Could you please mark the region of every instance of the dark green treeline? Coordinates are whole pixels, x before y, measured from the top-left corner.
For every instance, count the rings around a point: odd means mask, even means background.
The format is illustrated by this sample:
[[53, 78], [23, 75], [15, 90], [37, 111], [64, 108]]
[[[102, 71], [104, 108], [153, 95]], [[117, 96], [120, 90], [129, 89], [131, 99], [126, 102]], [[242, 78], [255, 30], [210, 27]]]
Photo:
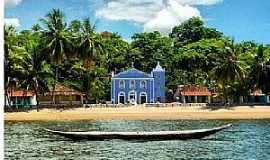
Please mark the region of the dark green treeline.
[[173, 28], [169, 36], [163, 36], [159, 32], [139, 33], [134, 34], [130, 43], [126, 42], [123, 38], [116, 33], [106, 32], [98, 33], [94, 24], [90, 22], [89, 17], [82, 20], [74, 20], [67, 24], [63, 11], [54, 8], [30, 29], [18, 32], [13, 26], [5, 26], [4, 31], [5, 67], [5, 89], [12, 88], [19, 88], [27, 90], [32, 90], [38, 93], [46, 92], [50, 88], [54, 89], [56, 83], [59, 82], [85, 93], [87, 103], [99, 103], [110, 99], [110, 73], [122, 71], [130, 67], [133, 61], [135, 67], [148, 73], [155, 66], [158, 60], [166, 70], [166, 92], [168, 101], [172, 100], [173, 94], [177, 86], [181, 84], [201, 84], [220, 92], [220, 96], [227, 102], [235, 96], [243, 96], [247, 95], [254, 89], [260, 89], [265, 93], [270, 93], [270, 45], [265, 45], [250, 41], [245, 41], [238, 43], [231, 38], [227, 37], [215, 29], [206, 27], [201, 19], [195, 17]]

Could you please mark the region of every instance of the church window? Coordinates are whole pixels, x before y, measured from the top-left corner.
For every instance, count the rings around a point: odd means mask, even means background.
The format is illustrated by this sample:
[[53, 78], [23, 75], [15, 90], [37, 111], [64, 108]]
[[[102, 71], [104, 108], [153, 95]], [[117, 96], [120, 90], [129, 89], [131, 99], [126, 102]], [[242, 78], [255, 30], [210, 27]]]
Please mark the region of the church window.
[[124, 80], [120, 80], [119, 83], [119, 87], [120, 89], [124, 89], [125, 87], [125, 81]]
[[130, 87], [131, 89], [135, 89], [135, 80], [131, 80], [130, 83]]
[[146, 89], [146, 81], [144, 79], [142, 82], [141, 80], [140, 86], [142, 89]]

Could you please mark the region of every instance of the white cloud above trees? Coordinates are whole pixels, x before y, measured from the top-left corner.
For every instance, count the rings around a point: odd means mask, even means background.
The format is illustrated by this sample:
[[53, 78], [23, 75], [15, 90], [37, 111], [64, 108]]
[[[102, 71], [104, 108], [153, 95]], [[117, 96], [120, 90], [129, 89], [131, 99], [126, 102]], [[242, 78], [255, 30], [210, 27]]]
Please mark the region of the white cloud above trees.
[[109, 0], [103, 0], [104, 3], [102, 7], [97, 9], [96, 13], [97, 17], [104, 18], [110, 20], [123, 20], [130, 21], [141, 24], [145, 31], [153, 31], [157, 30], [164, 34], [166, 34], [170, 32], [173, 26], [177, 25], [188, 19], [192, 17], [201, 17], [200, 12], [197, 7], [199, 5], [213, 5], [222, 2], [222, 0], [113, 0], [107, 1]]
[[12, 7], [17, 5], [23, 1], [21, 0], [4, 0], [5, 4], [4, 2], [5, 6], [6, 7]]
[[20, 27], [20, 22], [18, 18], [5, 18], [4, 21], [5, 25], [11, 25], [15, 27]]

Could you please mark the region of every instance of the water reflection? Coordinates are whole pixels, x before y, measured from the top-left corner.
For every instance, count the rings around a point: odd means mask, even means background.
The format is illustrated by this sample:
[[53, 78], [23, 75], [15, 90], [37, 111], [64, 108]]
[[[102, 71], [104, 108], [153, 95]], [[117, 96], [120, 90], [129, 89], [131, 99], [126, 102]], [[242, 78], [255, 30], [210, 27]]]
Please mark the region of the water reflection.
[[73, 122], [69, 121], [31, 122], [26, 123], [22, 122], [6, 122], [5, 127], [5, 155], [6, 159], [92, 159], [270, 159], [270, 121], [265, 120], [255, 121], [233, 121], [233, 126], [227, 130], [201, 140], [193, 140], [181, 141], [177, 140], [171, 141], [129, 141], [119, 140], [97, 141], [73, 141], [57, 135], [51, 135], [41, 129], [44, 128], [79, 131], [91, 131], [95, 130], [102, 131], [148, 131], [192, 129], [203, 128], [209, 128], [231, 122], [225, 121], [149, 121], [79, 121]]

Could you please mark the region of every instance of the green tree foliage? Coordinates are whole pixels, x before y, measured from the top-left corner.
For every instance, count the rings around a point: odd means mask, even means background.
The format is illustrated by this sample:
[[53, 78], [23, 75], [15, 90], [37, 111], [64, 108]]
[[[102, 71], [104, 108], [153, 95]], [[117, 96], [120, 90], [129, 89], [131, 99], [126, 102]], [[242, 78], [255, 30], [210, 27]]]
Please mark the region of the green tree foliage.
[[18, 40], [17, 34], [15, 28], [12, 26], [5, 26], [4, 29], [4, 52], [5, 57], [4, 61], [5, 85], [5, 96], [8, 102], [10, 102], [10, 100], [8, 96], [8, 92], [19, 87], [19, 76], [20, 74], [24, 64], [28, 56], [27, 52], [26, 52], [25, 48], [19, 45]]
[[121, 38], [117, 33], [103, 32], [101, 35], [103, 41], [104, 47], [107, 53], [106, 62], [106, 63], [108, 66], [109, 72], [120, 72], [122, 69], [127, 67], [127, 63], [129, 63], [127, 59], [129, 59], [130, 51], [132, 52], [128, 43]]
[[71, 44], [67, 30], [67, 25], [64, 19], [64, 13], [58, 9], [54, 9], [48, 13], [44, 19], [41, 19], [42, 23], [44, 24], [45, 28], [42, 34], [42, 38], [46, 41], [44, 41], [45, 46], [44, 50], [48, 55], [51, 58], [48, 60], [52, 61], [55, 67], [55, 81], [53, 87], [53, 94], [52, 99], [53, 105], [55, 102], [55, 97], [54, 93], [56, 84], [58, 80], [58, 68], [61, 64], [65, 56], [66, 58], [69, 53], [70, 55], [70, 48]]
[[89, 18], [87, 18], [83, 20], [82, 27], [82, 32], [80, 37], [79, 52], [80, 56], [83, 60], [83, 66], [88, 69], [92, 67], [92, 61], [97, 62], [100, 60], [101, 56], [105, 51], [104, 50], [102, 42], [101, 44], [101, 39], [100, 35], [95, 33], [95, 26], [91, 24], [91, 23]]
[[55, 64], [58, 65], [62, 63], [64, 57], [68, 55], [70, 50], [71, 43], [69, 40], [69, 36], [67, 32], [67, 25], [64, 18], [64, 13], [58, 9], [54, 9], [48, 13], [44, 19], [41, 19], [41, 22], [44, 24], [44, 28], [45, 27], [43, 32], [42, 37], [45, 41], [46, 47], [45, 45], [45, 50], [51, 58], [50, 60]]
[[209, 79], [208, 74], [210, 71], [215, 65], [216, 59], [215, 54], [221, 52], [222, 44], [223, 46], [223, 42], [222, 40], [210, 39], [204, 39], [197, 42], [192, 43], [188, 44], [177, 50], [175, 50], [176, 53], [174, 54], [173, 61], [174, 66], [176, 66], [176, 70], [181, 69], [183, 74], [182, 77], [186, 77], [180, 81], [176, 82], [176, 84], [188, 84], [186, 83], [195, 84], [202, 84], [206, 85], [209, 84]]
[[212, 78], [216, 81], [220, 90], [225, 101], [230, 103], [229, 101], [230, 96], [230, 92], [233, 88], [233, 84], [236, 82], [242, 82], [245, 76], [245, 65], [241, 60], [240, 62], [238, 57], [239, 53], [239, 49], [233, 40], [226, 40], [225, 38], [224, 43], [223, 51], [216, 55], [217, 60], [216, 65], [212, 70], [211, 73]]
[[36, 95], [37, 106], [37, 110], [38, 112], [39, 104], [39, 94], [40, 94], [50, 90], [49, 89], [46, 79], [52, 77], [53, 73], [51, 72], [50, 65], [43, 60], [45, 60], [44, 55], [41, 54], [40, 49], [37, 43], [33, 43], [29, 42], [31, 44], [27, 44], [30, 45], [27, 51], [28, 51], [29, 55], [25, 61], [22, 72], [21, 83], [20, 81], [21, 88], [25, 89], [26, 91], [30, 90], [34, 91]]
[[148, 71], [149, 73], [152, 69], [152, 68], [156, 66], [157, 61], [160, 61], [161, 64], [167, 68], [170, 59], [172, 54], [172, 40], [168, 37], [163, 37], [159, 32], [155, 31], [156, 32], [144, 33], [138, 33], [133, 36], [132, 37], [131, 47], [138, 50], [140, 52], [130, 52], [129, 59], [126, 59], [130, 62], [134, 62], [134, 66], [143, 70], [144, 71]]
[[68, 26], [68, 30], [72, 33], [70, 34], [77, 34], [81, 31], [82, 27], [81, 21], [77, 20], [72, 20], [70, 23], [69, 28]]
[[26, 90], [33, 90], [41, 93], [50, 87], [54, 87], [58, 81], [80, 91], [85, 95], [85, 103], [98, 103], [110, 100], [110, 76], [111, 72], [119, 72], [130, 67], [133, 63], [136, 68], [146, 72], [151, 72], [158, 61], [166, 70], [166, 83], [167, 99], [172, 100], [175, 91], [178, 85], [191, 84], [201, 84], [218, 91], [223, 98], [225, 102], [231, 103], [238, 96], [248, 96], [253, 89], [260, 89], [265, 93], [270, 93], [270, 60], [270, 45], [263, 45], [248, 41], [236, 43], [231, 39], [226, 37], [220, 32], [213, 28], [206, 27], [201, 19], [196, 17], [192, 18], [173, 28], [169, 36], [163, 36], [159, 32], [137, 33], [132, 36], [131, 42], [126, 42], [119, 34], [106, 31], [99, 33], [95, 30], [95, 25], [90, 22], [89, 18], [81, 20], [75, 19], [68, 24], [65, 20], [64, 13], [58, 9], [52, 9], [45, 17], [41, 19], [41, 25], [35, 24], [31, 29], [18, 32], [11, 26], [5, 26], [4, 34], [5, 66], [5, 89], [7, 94], [8, 89], [19, 87]]
[[259, 45], [257, 48], [257, 49], [254, 56], [254, 61], [251, 66], [251, 74], [253, 82], [257, 87], [262, 89], [265, 93], [269, 92], [270, 87], [269, 82], [270, 79], [269, 74], [270, 69], [269, 62], [269, 58], [270, 58], [266, 53], [266, 49], [263, 45]]
[[209, 28], [205, 27], [203, 21], [199, 18], [197, 16], [186, 21], [178, 26], [175, 26], [172, 30], [172, 34], [171, 32], [170, 37], [174, 39], [174, 46], [177, 48], [193, 42], [196, 42], [202, 39], [210, 39], [214, 38], [217, 39], [222, 37], [222, 33], [216, 30], [217, 29]]

